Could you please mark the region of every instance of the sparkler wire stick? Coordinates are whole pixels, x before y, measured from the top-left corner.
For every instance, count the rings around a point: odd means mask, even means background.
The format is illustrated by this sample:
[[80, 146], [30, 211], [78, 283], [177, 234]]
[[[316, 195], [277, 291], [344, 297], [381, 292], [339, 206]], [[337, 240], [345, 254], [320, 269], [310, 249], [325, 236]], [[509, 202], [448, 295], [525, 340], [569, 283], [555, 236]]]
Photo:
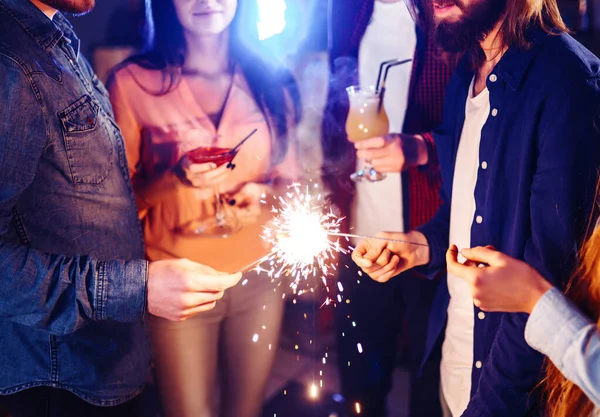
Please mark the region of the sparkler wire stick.
[[[349, 253], [351, 246], [344, 247], [339, 240], [335, 242], [328, 238], [335, 236], [344, 238], [375, 239], [433, 248], [431, 245], [407, 240], [344, 233], [340, 233], [340, 224], [343, 218], [335, 215], [332, 210], [325, 211], [321, 199], [321, 195], [313, 196], [307, 186], [304, 192], [302, 187], [298, 182], [289, 187], [293, 189], [284, 196], [275, 197], [280, 207], [273, 206], [271, 212], [275, 215], [273, 221], [267, 226], [263, 226], [264, 230], [261, 236], [273, 248], [266, 255], [240, 269], [242, 273], [249, 272], [253, 269], [258, 272], [265, 271], [271, 279], [277, 279], [283, 276], [291, 277], [293, 281], [292, 285], [296, 286], [302, 278], [306, 280], [311, 276], [319, 276], [324, 280], [336, 267], [335, 263], [328, 263], [335, 258], [334, 253]], [[270, 262], [266, 270], [259, 265], [264, 262]]]
[[268, 254], [264, 256], [257, 260], [256, 260], [249, 264], [241, 268], [238, 272], [240, 272], [243, 274], [249, 272], [253, 269], [258, 266], [263, 262], [267, 260], [272, 256], [272, 252], [269, 252]]
[[[389, 241], [394, 242], [403, 243], [413, 245], [426, 247], [435, 248], [427, 244], [398, 239], [392, 239], [383, 237], [379, 237], [362, 235], [342, 233], [328, 232], [327, 234], [331, 236], [364, 239], [372, 239]], [[453, 250], [451, 252], [460, 253], [460, 250]], [[448, 248], [444, 248], [444, 250], [449, 250]]]

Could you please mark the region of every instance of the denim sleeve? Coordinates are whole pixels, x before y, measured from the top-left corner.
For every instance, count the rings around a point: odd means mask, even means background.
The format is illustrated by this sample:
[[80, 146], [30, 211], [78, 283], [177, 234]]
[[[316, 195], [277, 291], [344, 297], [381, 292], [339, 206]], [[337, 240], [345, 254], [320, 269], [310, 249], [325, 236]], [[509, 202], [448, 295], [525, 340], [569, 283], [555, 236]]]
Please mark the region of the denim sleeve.
[[12, 220], [12, 212], [22, 194], [35, 179], [38, 164], [47, 140], [46, 130], [47, 126], [42, 108], [43, 101], [41, 95], [16, 62], [0, 54], [0, 100], [2, 107], [0, 114], [0, 318], [7, 319], [29, 326], [58, 334], [68, 334], [95, 320], [114, 320], [126, 322], [141, 320], [145, 310], [147, 271], [147, 262], [143, 260], [100, 262], [88, 256], [69, 257], [44, 253], [8, 240], [9, 227]]
[[580, 387], [596, 406], [600, 407], [600, 361], [600, 338], [596, 324], [580, 312], [556, 287], [545, 294], [537, 303], [526, 325], [525, 338], [529, 345], [549, 358], [566, 377]]
[[[530, 190], [530, 223], [531, 234], [524, 247], [524, 260], [536, 269], [543, 276], [559, 288], [563, 287], [574, 269], [577, 251], [583, 237], [593, 205], [600, 163], [600, 134], [596, 126], [597, 112], [600, 101], [600, 84], [597, 78], [579, 81], [566, 82], [548, 98], [547, 108], [540, 117], [537, 161], [536, 168]], [[504, 409], [504, 415], [515, 415], [522, 410], [530, 399], [530, 390], [539, 383], [543, 357], [528, 345], [524, 337], [528, 316], [524, 314], [504, 314], [489, 355], [483, 366], [479, 386], [463, 416], [487, 416], [497, 415]]]

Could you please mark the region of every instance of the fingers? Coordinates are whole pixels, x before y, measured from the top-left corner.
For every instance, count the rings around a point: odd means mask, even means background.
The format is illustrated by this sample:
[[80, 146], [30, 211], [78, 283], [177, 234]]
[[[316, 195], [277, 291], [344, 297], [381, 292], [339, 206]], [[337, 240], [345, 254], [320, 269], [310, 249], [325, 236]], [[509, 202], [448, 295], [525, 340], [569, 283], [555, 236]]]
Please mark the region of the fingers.
[[398, 268], [401, 262], [402, 258], [387, 248], [388, 243], [385, 239], [390, 234], [386, 233], [380, 233], [376, 236], [384, 239], [371, 239], [360, 242], [352, 254], [353, 261], [366, 273], [373, 279], [380, 282], [385, 282], [391, 278], [398, 274]]
[[400, 263], [400, 257], [396, 255], [392, 255], [387, 264], [375, 272], [369, 274], [374, 280], [383, 283], [388, 281], [399, 273], [397, 270], [397, 268]]
[[403, 168], [402, 161], [389, 158], [379, 159], [371, 160], [371, 167], [380, 172], [385, 173], [394, 173], [401, 172]]
[[370, 275], [371, 277], [378, 276], [388, 271], [389, 270], [388, 266], [390, 262], [393, 255], [392, 252], [387, 249], [383, 249], [374, 259], [365, 254], [362, 259], [365, 266], [362, 266], [363, 271]]
[[364, 256], [366, 253], [366, 248], [362, 247], [358, 247], [353, 251], [351, 256], [353, 261], [355, 262], [357, 266], [361, 267], [362, 269], [371, 267], [373, 263], [372, 262], [371, 260], [364, 258]]
[[228, 197], [230, 206], [231, 204], [236, 216], [241, 222], [243, 226], [254, 224], [259, 218], [262, 211], [261, 199], [264, 192], [264, 186], [254, 183], [246, 183], [239, 191]]
[[[209, 164], [192, 164], [186, 169], [184, 166], [184, 170], [187, 179], [191, 184], [193, 186], [199, 188], [212, 186], [220, 183], [232, 172], [225, 164], [218, 167], [211, 163]], [[214, 167], [211, 170], [206, 168], [212, 166]]]
[[231, 197], [232, 200], [234, 200], [236, 205], [241, 206], [252, 205], [256, 205], [260, 203], [260, 200], [263, 194], [263, 188], [257, 184], [249, 183], [242, 187], [239, 191], [235, 192]]
[[180, 321], [182, 321], [192, 317], [200, 313], [209, 311], [215, 308], [216, 306], [216, 301], [197, 306], [193, 308], [187, 310], [183, 312], [180, 318]]
[[389, 156], [389, 149], [386, 147], [383, 148], [367, 149], [356, 151], [357, 158], [364, 160], [369, 160], [372, 162], [380, 159], [384, 159]]
[[181, 298], [183, 303], [186, 308], [192, 309], [202, 305], [212, 303], [222, 299], [224, 295], [224, 290], [219, 292], [194, 292], [184, 293]]
[[447, 269], [450, 274], [457, 276], [463, 279], [470, 284], [474, 284], [475, 279], [475, 275], [473, 273], [473, 266], [463, 265], [458, 260], [458, 253], [456, 245], [452, 245], [446, 253], [446, 257]]
[[491, 266], [499, 266], [505, 264], [505, 257], [502, 253], [497, 251], [491, 246], [485, 247], [479, 247], [463, 249], [460, 252], [464, 257], [470, 261], [478, 263], [483, 263], [487, 264]]
[[199, 164], [190, 162], [188, 158], [185, 158], [183, 164], [183, 168], [194, 174], [199, 174], [208, 172], [217, 168], [216, 163], [205, 163]]
[[225, 176], [229, 174], [231, 171], [227, 166], [228, 165], [222, 165], [216, 168], [205, 172], [201, 174], [203, 179], [207, 182], [211, 182], [215, 183], [220, 179]]
[[365, 257], [371, 245], [371, 240], [367, 239], [359, 242], [355, 248], [351, 255], [352, 259], [359, 267], [363, 268], [367, 268], [372, 266], [372, 260]]
[[355, 147], [357, 150], [382, 148], [383, 147], [387, 144], [387, 140], [383, 137], [373, 137], [375, 138], [368, 139], [361, 141], [355, 143]]
[[242, 274], [238, 272], [234, 274], [228, 274], [208, 275], [204, 273], [190, 274], [187, 284], [186, 289], [190, 291], [199, 292], [221, 292], [236, 285], [241, 278]]

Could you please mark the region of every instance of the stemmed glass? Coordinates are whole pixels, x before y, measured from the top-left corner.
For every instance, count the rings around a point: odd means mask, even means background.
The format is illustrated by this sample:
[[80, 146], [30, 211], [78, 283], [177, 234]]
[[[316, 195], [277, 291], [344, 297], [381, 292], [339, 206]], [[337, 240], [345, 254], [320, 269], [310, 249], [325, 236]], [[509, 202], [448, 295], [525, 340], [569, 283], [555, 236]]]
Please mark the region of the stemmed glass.
[[[223, 197], [220, 192], [218, 186], [214, 186], [213, 190], [215, 202], [215, 216], [199, 222], [192, 222], [191, 229], [194, 234], [198, 234], [219, 237], [226, 237], [240, 230], [242, 226], [239, 220], [223, 201]], [[198, 147], [188, 152], [188, 157], [191, 162], [200, 164], [213, 163], [218, 167], [227, 164], [231, 164], [233, 159], [237, 153], [237, 149], [232, 148], [212, 147]]]
[[[348, 117], [346, 123], [346, 131], [348, 140], [353, 143], [375, 137], [388, 135], [389, 129], [389, 121], [381, 97], [382, 92], [378, 92], [374, 86], [369, 87], [351, 86], [346, 89], [348, 96], [350, 105]], [[353, 181], [358, 182], [365, 180], [372, 182], [380, 181], [387, 177], [385, 174], [377, 171], [372, 167], [369, 161], [365, 161], [364, 167], [351, 175], [350, 177]]]

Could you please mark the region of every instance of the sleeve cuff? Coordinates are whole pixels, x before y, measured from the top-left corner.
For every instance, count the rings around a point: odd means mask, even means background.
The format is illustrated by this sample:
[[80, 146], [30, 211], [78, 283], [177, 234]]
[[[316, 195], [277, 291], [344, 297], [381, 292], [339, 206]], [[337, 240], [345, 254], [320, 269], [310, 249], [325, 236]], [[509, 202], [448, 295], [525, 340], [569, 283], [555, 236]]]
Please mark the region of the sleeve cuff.
[[415, 229], [420, 232], [426, 237], [430, 250], [430, 259], [428, 264], [417, 267], [415, 270], [424, 275], [429, 279], [436, 277], [440, 270], [445, 264], [445, 251], [439, 249], [449, 247], [448, 240], [448, 236], [437, 232], [437, 225], [430, 221]]
[[418, 170], [422, 172], [431, 170], [432, 168], [437, 169], [439, 168], [439, 161], [435, 145], [435, 141], [433, 137], [432, 133], [428, 132], [429, 133], [422, 133], [421, 135], [425, 142], [427, 150], [428, 160], [427, 164], [418, 167]]
[[148, 267], [148, 262], [144, 260], [134, 260], [132, 261], [115, 261], [99, 262], [98, 267], [99, 275], [95, 301], [96, 309], [94, 316], [102, 320], [113, 320], [121, 322], [135, 322], [143, 320], [146, 310]]
[[525, 339], [531, 347], [547, 356], [560, 368], [562, 367], [562, 359], [579, 331], [590, 324], [590, 320], [583, 315], [567, 298], [558, 288], [552, 288], [542, 296], [532, 311], [525, 328]]

